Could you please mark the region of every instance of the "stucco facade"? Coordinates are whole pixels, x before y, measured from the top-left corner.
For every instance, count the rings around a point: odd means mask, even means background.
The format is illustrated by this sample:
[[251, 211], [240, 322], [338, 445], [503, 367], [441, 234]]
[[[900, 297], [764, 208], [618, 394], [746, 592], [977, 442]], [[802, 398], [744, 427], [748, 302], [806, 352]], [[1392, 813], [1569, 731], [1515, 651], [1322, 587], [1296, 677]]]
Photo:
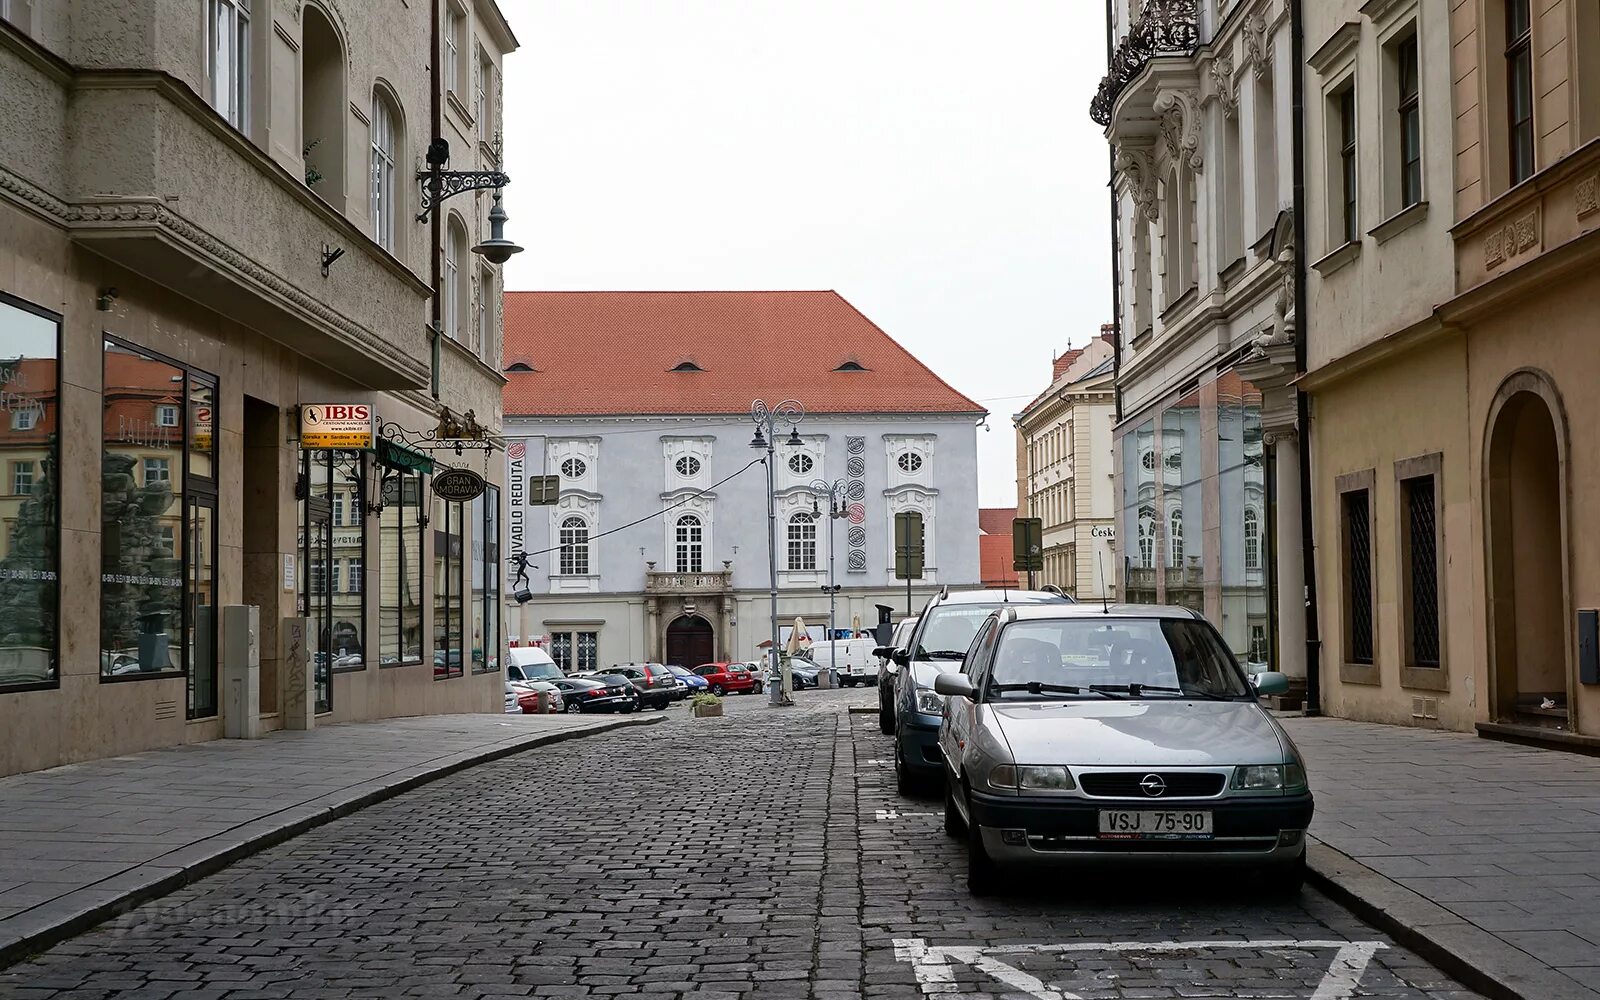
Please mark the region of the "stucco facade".
[[1054, 585], [1079, 600], [1117, 599], [1119, 563], [1115, 532], [1117, 505], [1112, 429], [1116, 422], [1113, 389], [1112, 344], [1098, 337], [1066, 358], [1057, 359], [1055, 377], [1050, 388], [1012, 419], [1019, 439], [1018, 504], [1019, 516], [1038, 517], [1043, 523], [1044, 570], [1035, 576], [1038, 586]]
[[[433, 396], [429, 227], [419, 222], [415, 176], [428, 141], [427, 9], [378, 10], [351, 3], [211, 4], [233, 18], [221, 40], [204, 3], [92, 3], [15, 5], [0, 29], [0, 90], [12, 96], [0, 110], [0, 351], [7, 364], [2, 604], [37, 610], [38, 634], [9, 636], [0, 687], [0, 773], [222, 736], [227, 723], [217, 682], [223, 648], [220, 608], [241, 603], [260, 607], [260, 723], [264, 728], [428, 712], [494, 710], [500, 702], [496, 637], [474, 636], [473, 669], [437, 680], [428, 656], [383, 668], [385, 568], [400, 547], [386, 542], [378, 509], [393, 479], [376, 451], [343, 454], [337, 475], [299, 447], [301, 404], [369, 405], [381, 424], [431, 431], [443, 405], [498, 432], [500, 409], [498, 271], [462, 254], [449, 300], [459, 311], [438, 351], [437, 398]], [[445, 118], [456, 170], [487, 167], [496, 153], [475, 135], [498, 115], [498, 61], [516, 45], [493, 3], [455, 9], [462, 42], [477, 60], [481, 99], [449, 97]], [[311, 614], [311, 690], [283, 663], [282, 621]], [[465, 196], [445, 203], [465, 233], [483, 233], [488, 198]], [[405, 531], [413, 561], [432, 565], [436, 529]], [[442, 452], [439, 465], [471, 464], [503, 485], [503, 462]], [[452, 544], [483, 549], [487, 512]], [[419, 574], [417, 604], [431, 607], [433, 586]], [[327, 542], [307, 561], [306, 528]], [[436, 643], [430, 621], [421, 648]]]
[[1288, 5], [1282, 0], [1120, 0], [1112, 5], [1115, 55], [1090, 108], [1114, 151], [1122, 419], [1117, 427], [1119, 579], [1128, 600], [1184, 604], [1207, 615], [1252, 669], [1268, 668], [1305, 677], [1304, 583], [1298, 479], [1300, 436], [1296, 414], [1293, 202], [1290, 31]]
[[[1584, 610], [1600, 606], [1600, 546], [1579, 527], [1600, 514], [1600, 471], [1580, 432], [1600, 417], [1592, 389], [1600, 372], [1589, 315], [1599, 290], [1600, 212], [1595, 193], [1600, 160], [1600, 17], [1590, 3], [1418, 2], [1307, 5], [1307, 222], [1315, 263], [1309, 286], [1316, 516], [1327, 710], [1354, 718], [1465, 730], [1476, 727], [1560, 739], [1600, 736], [1600, 689], [1581, 673], [1579, 631]], [[1401, 117], [1394, 87], [1403, 58], [1419, 66], [1421, 188], [1396, 202], [1395, 165], [1411, 152], [1391, 125]], [[1354, 94], [1357, 180], [1351, 195], [1339, 157], [1351, 146], [1339, 118], [1352, 107], [1345, 94]], [[1357, 215], [1346, 229], [1346, 203]]]

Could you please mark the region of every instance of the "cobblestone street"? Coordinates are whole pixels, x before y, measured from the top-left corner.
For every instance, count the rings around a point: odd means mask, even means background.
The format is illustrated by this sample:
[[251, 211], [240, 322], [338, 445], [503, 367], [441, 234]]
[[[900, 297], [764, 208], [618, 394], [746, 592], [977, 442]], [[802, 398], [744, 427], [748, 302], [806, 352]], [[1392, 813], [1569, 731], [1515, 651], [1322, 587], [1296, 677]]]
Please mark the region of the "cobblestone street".
[[940, 832], [937, 800], [904, 800], [894, 793], [889, 739], [878, 734], [875, 716], [845, 714], [846, 705], [870, 703], [868, 691], [804, 692], [796, 709], [772, 712], [759, 697], [732, 698], [725, 719], [696, 721], [677, 708], [666, 723], [563, 743], [476, 767], [317, 828], [1, 973], [0, 996], [20, 998], [157, 998], [649, 996], [883, 998], [952, 993], [1037, 998], [1290, 997], [1470, 997], [1449, 979], [1313, 892], [1283, 904], [1221, 880], [1032, 880], [995, 898], [975, 901], [965, 893], [963, 852]]

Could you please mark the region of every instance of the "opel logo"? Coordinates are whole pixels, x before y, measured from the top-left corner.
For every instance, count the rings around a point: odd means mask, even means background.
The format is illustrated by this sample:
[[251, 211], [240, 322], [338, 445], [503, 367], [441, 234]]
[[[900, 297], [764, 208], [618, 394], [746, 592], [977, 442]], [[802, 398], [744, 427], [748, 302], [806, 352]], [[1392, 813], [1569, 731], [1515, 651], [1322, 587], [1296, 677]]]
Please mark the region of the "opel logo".
[[1139, 784], [1144, 793], [1150, 797], [1160, 797], [1166, 792], [1166, 784], [1159, 774], [1148, 774], [1142, 778]]

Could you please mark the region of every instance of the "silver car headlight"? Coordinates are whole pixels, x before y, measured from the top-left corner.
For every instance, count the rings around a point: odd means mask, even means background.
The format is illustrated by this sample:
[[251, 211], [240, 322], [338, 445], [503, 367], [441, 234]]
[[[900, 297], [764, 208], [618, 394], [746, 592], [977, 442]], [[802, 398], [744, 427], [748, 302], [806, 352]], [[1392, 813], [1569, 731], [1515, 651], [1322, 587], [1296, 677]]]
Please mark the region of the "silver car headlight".
[[919, 688], [916, 692], [916, 709], [919, 714], [930, 715], [942, 715], [944, 710], [944, 698], [930, 688]]
[[1236, 767], [1231, 785], [1234, 790], [1255, 791], [1277, 791], [1288, 794], [1307, 790], [1307, 780], [1303, 767], [1297, 763], [1270, 765], [1249, 765]]
[[1009, 790], [1053, 792], [1074, 790], [1076, 786], [1068, 769], [1064, 766], [1050, 766], [1002, 764], [991, 769], [988, 779], [989, 786]]

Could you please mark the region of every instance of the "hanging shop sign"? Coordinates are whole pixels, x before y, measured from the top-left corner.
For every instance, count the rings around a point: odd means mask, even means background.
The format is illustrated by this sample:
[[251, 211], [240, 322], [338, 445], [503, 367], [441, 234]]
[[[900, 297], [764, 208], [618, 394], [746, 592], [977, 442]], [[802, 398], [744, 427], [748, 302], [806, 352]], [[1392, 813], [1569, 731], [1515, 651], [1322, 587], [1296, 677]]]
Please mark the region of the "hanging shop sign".
[[201, 405], [193, 408], [193, 425], [191, 431], [191, 445], [194, 450], [201, 451], [208, 451], [212, 448], [213, 432], [213, 408], [208, 405]]
[[300, 409], [300, 440], [302, 449], [369, 449], [373, 447], [374, 435], [374, 411], [369, 403], [327, 403], [323, 404], [301, 404]]
[[433, 490], [436, 496], [448, 502], [463, 503], [473, 501], [485, 492], [486, 482], [480, 474], [466, 469], [451, 469], [436, 472], [432, 478]]

